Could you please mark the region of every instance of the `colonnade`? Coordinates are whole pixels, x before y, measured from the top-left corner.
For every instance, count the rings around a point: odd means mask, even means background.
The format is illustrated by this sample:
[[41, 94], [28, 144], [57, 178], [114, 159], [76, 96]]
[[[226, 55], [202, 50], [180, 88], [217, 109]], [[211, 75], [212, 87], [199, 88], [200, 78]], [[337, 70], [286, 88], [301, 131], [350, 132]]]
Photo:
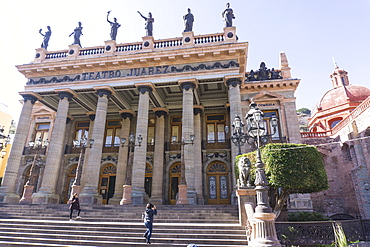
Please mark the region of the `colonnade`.
[[[204, 108], [200, 106], [194, 106], [194, 91], [197, 87], [197, 79], [186, 79], [178, 82], [183, 94], [182, 123], [182, 136], [186, 141], [190, 140], [190, 135], [195, 135], [194, 145], [184, 145], [184, 161], [186, 170], [185, 174], [189, 204], [201, 204], [204, 200], [203, 196], [202, 181], [201, 125], [200, 114]], [[57, 190], [58, 180], [62, 166], [69, 104], [70, 100], [77, 96], [72, 90], [58, 90], [59, 102], [47, 156], [44, 173], [39, 191], [33, 194], [33, 204], [54, 204], [60, 202], [60, 195]], [[110, 87], [94, 87], [98, 96], [95, 118], [90, 125], [93, 129], [89, 133], [95, 141], [91, 149], [87, 149], [82, 174], [82, 190], [80, 194], [81, 202], [87, 204], [100, 204], [102, 200], [98, 190], [101, 160], [104, 141], [105, 126], [109, 99], [114, 92]], [[30, 127], [32, 110], [35, 101], [40, 99], [38, 95], [31, 93], [23, 93], [24, 103], [18, 126], [9, 158], [0, 192], [0, 202], [9, 203], [18, 203], [20, 198], [16, 190], [18, 181], [22, 155]], [[150, 95], [155, 89], [151, 83], [139, 83], [135, 85], [139, 92], [139, 104], [136, 119], [136, 136], [142, 135], [142, 145], [136, 145], [133, 158], [132, 177], [132, 204], [143, 204], [147, 198], [144, 187], [147, 147], [147, 139]], [[153, 180], [151, 201], [158, 204], [162, 204], [163, 172], [164, 159], [163, 155], [155, 155], [153, 162]], [[231, 123], [235, 115], [242, 115], [240, 89], [241, 79], [237, 77], [225, 78], [225, 82], [229, 89], [230, 117]], [[120, 147], [118, 155], [117, 176], [115, 190], [112, 200], [120, 200], [126, 179], [128, 147]], [[165, 120], [168, 110], [164, 108], [155, 108], [156, 121], [155, 132], [155, 153], [163, 154], [165, 141], [164, 137], [165, 125]], [[121, 138], [127, 138], [130, 133], [131, 123], [134, 112], [130, 110], [124, 110], [120, 112], [123, 119], [122, 124]], [[237, 154], [237, 149], [232, 144], [232, 161]], [[234, 176], [231, 184], [236, 184]]]

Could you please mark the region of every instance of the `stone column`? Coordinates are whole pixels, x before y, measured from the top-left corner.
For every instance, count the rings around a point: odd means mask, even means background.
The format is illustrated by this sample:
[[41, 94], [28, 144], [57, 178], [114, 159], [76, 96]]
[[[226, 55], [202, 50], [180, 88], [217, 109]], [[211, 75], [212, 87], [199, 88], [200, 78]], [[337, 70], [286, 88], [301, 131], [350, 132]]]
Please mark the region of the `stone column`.
[[128, 148], [127, 144], [129, 143], [129, 138], [131, 125], [131, 121], [134, 115], [134, 112], [130, 110], [123, 110], [125, 111], [120, 111], [120, 113], [123, 119], [122, 120], [122, 126], [120, 136], [120, 138], [126, 138], [126, 144], [122, 147], [121, 145], [119, 148], [116, 176], [115, 191], [113, 197], [109, 200], [109, 204], [112, 204], [119, 205], [122, 198], [123, 191], [123, 187], [125, 183], [128, 157]]
[[[236, 115], [240, 116], [241, 119], [244, 119], [244, 116], [242, 116], [241, 101], [240, 91], [241, 79], [239, 78], [228, 78], [230, 79], [225, 78], [226, 80], [226, 85], [228, 86], [229, 90], [230, 115], [230, 123], [231, 125]], [[232, 179], [232, 186], [236, 186], [236, 180], [234, 174], [235, 174], [234, 169], [234, 163], [235, 159], [238, 154], [238, 147], [234, 144], [232, 142], [230, 143], [231, 147], [231, 157]]]
[[[180, 86], [183, 91], [182, 117], [182, 137], [185, 142], [188, 143], [190, 142], [190, 135], [194, 135], [194, 124], [193, 101], [193, 91], [197, 86], [195, 78], [188, 80], [183, 80], [179, 81]], [[197, 194], [195, 188], [195, 180], [194, 157], [194, 145], [189, 144], [182, 146], [184, 152], [185, 174], [186, 181], [187, 185], [187, 192], [188, 200], [189, 204], [196, 204]]]
[[201, 122], [201, 114], [203, 111], [203, 107], [201, 106], [194, 106], [194, 132], [195, 136], [194, 147], [194, 157], [195, 179], [195, 188], [197, 195], [197, 204], [201, 204], [202, 205], [204, 204], [203, 189], [203, 171], [202, 152], [202, 148], [201, 143], [202, 139]]
[[153, 90], [150, 84], [138, 84], [137, 87], [140, 95], [139, 97], [139, 101], [137, 117], [137, 121], [136, 132], [135, 137], [137, 142], [137, 138], [140, 134], [142, 137], [142, 146], [135, 146], [134, 157], [133, 161], [132, 174], [132, 204], [136, 204], [138, 205], [143, 204], [147, 201], [148, 197], [145, 192], [144, 186], [145, 182], [146, 155], [147, 149], [147, 143], [148, 121], [149, 99], [149, 95]]
[[[89, 118], [90, 119], [89, 128], [87, 139], [89, 140], [92, 139], [92, 135], [94, 127], [94, 122], [96, 114], [96, 112], [87, 112], [86, 114]], [[84, 165], [82, 169], [81, 182], [81, 188], [84, 188], [85, 182], [85, 174], [86, 170], [84, 168], [88, 162], [89, 158], [89, 150], [87, 150], [85, 151], [84, 160]]]
[[104, 138], [106, 121], [106, 117], [109, 97], [112, 95], [112, 91], [105, 89], [97, 89], [98, 101], [96, 111], [96, 116], [94, 122], [94, 127], [92, 135], [92, 139], [94, 139], [94, 143], [88, 151], [89, 153], [89, 157], [88, 161], [84, 167], [85, 182], [84, 187], [80, 195], [80, 202], [84, 204], [102, 204], [102, 196], [98, 193], [98, 189], [100, 170], [101, 161], [102, 153], [104, 142]]
[[25, 144], [30, 127], [32, 109], [34, 104], [37, 99], [35, 96], [27, 94], [23, 94], [24, 102], [21, 114], [19, 120], [16, 132], [14, 139], [8, 159], [7, 164], [2, 182], [0, 189], [0, 202], [14, 204], [18, 203], [20, 198], [16, 190], [18, 179], [18, 173]]
[[165, 118], [168, 113], [167, 109], [163, 108], [154, 109], [156, 117], [155, 126], [155, 134], [154, 161], [153, 168], [152, 187], [152, 191], [151, 202], [154, 204], [163, 204], [163, 183], [164, 179], [163, 174], [164, 156], [165, 134]]
[[60, 175], [60, 169], [62, 161], [62, 156], [65, 148], [64, 143], [66, 128], [69, 104], [69, 102], [74, 95], [71, 92], [65, 91], [58, 92], [59, 98], [59, 102], [57, 111], [52, 132], [50, 139], [50, 143], [48, 149], [44, 172], [42, 180], [41, 187], [38, 192], [33, 194], [32, 199], [33, 204], [55, 204], [59, 203], [59, 195], [55, 193], [57, 185]]

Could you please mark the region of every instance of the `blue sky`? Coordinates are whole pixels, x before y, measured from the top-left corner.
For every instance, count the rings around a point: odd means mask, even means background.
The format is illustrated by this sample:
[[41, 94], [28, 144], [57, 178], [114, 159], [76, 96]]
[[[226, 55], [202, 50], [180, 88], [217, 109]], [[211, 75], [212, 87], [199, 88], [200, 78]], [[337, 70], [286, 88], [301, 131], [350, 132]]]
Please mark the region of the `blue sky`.
[[[306, 107], [312, 110], [324, 93], [332, 88], [329, 76], [334, 68], [332, 57], [334, 57], [339, 67], [347, 71], [351, 84], [358, 84], [370, 87], [370, 79], [368, 75], [370, 71], [370, 0], [356, 0], [352, 1], [340, 0], [236, 0], [229, 1], [236, 17], [234, 21], [240, 41], [249, 43], [247, 70], [257, 69], [263, 60], [268, 68], [279, 68], [279, 52], [286, 52], [293, 77], [302, 80], [296, 92], [297, 108]], [[104, 1], [70, 0], [59, 1], [47, 0], [0, 0], [0, 18], [2, 38], [0, 42], [0, 83], [1, 89], [0, 102], [7, 105], [12, 115], [17, 119], [21, 109], [19, 91], [23, 91], [26, 80], [23, 75], [17, 72], [15, 65], [28, 63], [33, 60], [36, 48], [40, 47], [42, 36], [37, 32], [41, 27], [45, 32], [47, 24], [51, 26], [52, 32], [48, 50], [53, 51], [67, 49], [73, 38], [68, 36], [81, 20], [83, 28], [82, 46], [86, 47], [103, 45], [105, 40], [109, 39], [110, 27], [106, 20], [107, 11], [112, 10], [110, 18], [116, 17], [122, 26], [118, 31], [117, 43], [140, 42], [145, 34], [144, 21], [136, 11], [146, 14], [151, 11], [155, 19], [153, 35], [155, 39], [162, 39], [181, 36], [184, 27], [182, 17], [190, 7], [195, 17], [193, 30], [195, 35], [222, 32], [223, 26], [221, 15], [227, 1], [213, 0], [198, 1], [194, 0], [183, 1], [163, 0], [108, 0]]]

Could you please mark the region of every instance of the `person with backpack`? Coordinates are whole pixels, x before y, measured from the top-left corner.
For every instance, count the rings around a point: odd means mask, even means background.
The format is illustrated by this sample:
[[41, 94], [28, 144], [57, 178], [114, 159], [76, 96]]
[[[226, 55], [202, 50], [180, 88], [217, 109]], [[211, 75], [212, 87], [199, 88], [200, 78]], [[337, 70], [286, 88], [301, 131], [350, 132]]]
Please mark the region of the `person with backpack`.
[[69, 202], [70, 206], [69, 205], [70, 213], [70, 221], [73, 221], [72, 217], [73, 211], [73, 210], [77, 210], [78, 211], [78, 215], [77, 215], [76, 219], [81, 219], [80, 214], [81, 211], [79, 201], [78, 194], [76, 193], [75, 192], [70, 200], [69, 198]]
[[146, 206], [146, 208], [144, 214], [144, 224], [147, 229], [143, 236], [144, 236], [145, 239], [147, 244], [151, 244], [150, 239], [152, 234], [153, 226], [154, 215], [158, 215], [157, 214], [156, 206], [150, 203], [149, 202]]

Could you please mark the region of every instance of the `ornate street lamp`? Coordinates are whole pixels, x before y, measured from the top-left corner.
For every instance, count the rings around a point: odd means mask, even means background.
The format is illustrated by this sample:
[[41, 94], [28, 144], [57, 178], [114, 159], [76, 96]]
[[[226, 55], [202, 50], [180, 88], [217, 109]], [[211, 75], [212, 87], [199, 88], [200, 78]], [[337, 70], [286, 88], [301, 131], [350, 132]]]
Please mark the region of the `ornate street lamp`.
[[73, 183], [71, 187], [71, 195], [73, 195], [75, 193], [79, 194], [81, 190], [81, 178], [83, 165], [86, 148], [91, 148], [94, 143], [94, 139], [87, 139], [86, 136], [84, 136], [79, 140], [73, 140], [73, 144], [75, 148], [78, 147], [80, 147], [80, 155], [78, 160], [78, 164], [76, 170], [76, 175]]
[[41, 137], [40, 137], [34, 141], [29, 142], [29, 148], [35, 150], [35, 153], [32, 165], [30, 170], [29, 177], [24, 187], [23, 195], [19, 202], [21, 204], [28, 204], [32, 203], [32, 196], [34, 188], [36, 185], [37, 179], [39, 175], [40, 168], [36, 163], [38, 157], [42, 152], [48, 145], [49, 143], [47, 138], [43, 143]]
[[[184, 155], [184, 150], [185, 146], [190, 144], [194, 146], [195, 135], [190, 135], [190, 142], [182, 137], [181, 143], [177, 143], [181, 145], [181, 173], [180, 182], [178, 186], [178, 195], [177, 199], [176, 204], [188, 204], [187, 189], [185, 166]], [[173, 136], [171, 140], [173, 144], [177, 142], [177, 137]]]
[[[233, 136], [238, 140], [246, 141], [250, 144], [255, 144], [257, 148], [256, 163], [256, 170], [255, 189], [257, 197], [257, 205], [253, 217], [254, 224], [252, 224], [252, 237], [250, 246], [280, 246], [279, 240], [277, 238], [275, 226], [275, 215], [269, 205], [268, 196], [268, 182], [265, 174], [264, 165], [261, 158], [261, 153], [260, 151], [261, 143], [268, 143], [268, 137], [274, 135], [277, 129], [277, 119], [275, 115], [271, 119], [271, 126], [273, 130], [271, 134], [267, 134], [265, 123], [263, 119], [263, 112], [257, 108], [257, 104], [253, 102], [250, 105], [250, 109], [246, 115], [247, 132], [244, 136], [244, 139], [237, 134], [242, 135], [243, 131], [237, 129], [238, 127], [242, 128], [244, 126], [238, 124], [239, 119], [235, 118], [234, 123], [235, 123]], [[238, 141], [233, 143], [239, 143]]]
[[143, 138], [140, 134], [137, 138], [137, 140], [138, 144], [135, 144], [135, 136], [133, 132], [129, 135], [129, 141], [127, 145], [125, 145], [126, 141], [126, 138], [122, 138], [120, 139], [121, 143], [121, 147], [125, 147], [125, 146], [129, 148], [129, 154], [127, 163], [126, 176], [125, 184], [123, 186], [123, 196], [121, 202], [120, 200], [120, 205], [129, 204], [133, 203], [132, 202], [132, 198], [131, 194], [132, 190], [132, 169], [133, 163], [134, 147], [137, 146], [141, 146], [143, 139]]

